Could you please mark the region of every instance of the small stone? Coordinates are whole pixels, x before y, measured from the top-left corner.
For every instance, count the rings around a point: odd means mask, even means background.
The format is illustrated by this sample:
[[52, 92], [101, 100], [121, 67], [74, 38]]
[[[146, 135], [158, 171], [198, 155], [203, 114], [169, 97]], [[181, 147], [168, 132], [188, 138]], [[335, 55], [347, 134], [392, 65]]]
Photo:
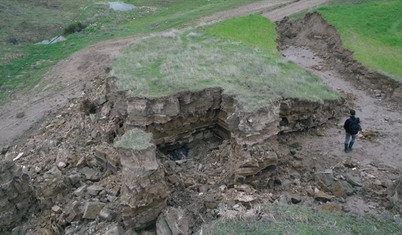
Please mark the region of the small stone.
[[317, 207], [322, 210], [332, 211], [336, 211], [340, 212], [342, 211], [342, 207], [338, 204], [334, 202], [328, 202], [330, 203], [326, 203]]
[[315, 174], [315, 180], [317, 184], [318, 187], [322, 190], [326, 191], [330, 191], [330, 188], [334, 182], [334, 178], [333, 171], [330, 169], [328, 169], [323, 172], [319, 172]]
[[156, 222], [156, 230], [157, 234], [170, 235], [172, 235], [172, 232], [168, 225], [164, 216], [162, 212], [158, 217], [157, 221]]
[[168, 177], [168, 181], [173, 184], [175, 184], [179, 182], [181, 180], [175, 175], [171, 175]]
[[58, 206], [56, 205], [51, 208], [53, 212], [58, 213], [62, 212], [61, 211], [61, 208]]
[[278, 205], [287, 205], [289, 201], [289, 199], [287, 195], [281, 194], [283, 195], [280, 195], [278, 199], [277, 198], [277, 202], [280, 204]]
[[344, 165], [344, 166], [349, 168], [353, 168], [357, 167], [357, 163], [351, 160], [353, 159], [349, 158], [345, 160]]
[[222, 192], [226, 190], [227, 186], [226, 185], [223, 185], [219, 186], [220, 191], [222, 191]]
[[347, 182], [349, 182], [352, 186], [356, 186], [361, 187], [363, 186], [363, 183], [362, 183], [360, 178], [356, 176], [354, 176], [351, 174], [346, 174], [346, 178]]
[[374, 182], [375, 185], [378, 186], [382, 186], [382, 182], [380, 180], [376, 179]]
[[298, 160], [302, 160], [303, 158], [302, 154], [299, 152], [298, 152], [294, 154], [293, 157]]
[[309, 186], [306, 190], [307, 194], [310, 196], [314, 196], [315, 192], [314, 194], [314, 189], [310, 187]]
[[352, 186], [348, 183], [346, 181], [340, 180], [341, 181], [336, 181], [331, 188], [331, 191], [335, 196], [340, 197], [345, 197], [348, 195], [352, 195], [354, 192], [354, 190]]
[[99, 216], [102, 220], [103, 219], [107, 221], [112, 221], [115, 217], [115, 215], [113, 211], [105, 207], [100, 211]]
[[84, 155], [83, 157], [81, 157], [78, 161], [76, 165], [76, 167], [84, 167], [86, 164], [86, 159]]
[[389, 179], [384, 180], [386, 181], [382, 181], [381, 187], [382, 186], [386, 188], [390, 188], [392, 185], [393, 184], [391, 180]]
[[217, 202], [211, 201], [206, 202], [208, 201], [204, 202], [204, 206], [205, 205], [207, 209], [216, 209], [218, 206]]
[[300, 196], [296, 195], [291, 195], [291, 202], [294, 204], [300, 203], [301, 201], [301, 200]]
[[88, 185], [83, 185], [81, 186], [74, 191], [74, 195], [76, 195], [78, 197], [82, 196], [84, 193], [87, 186]]
[[22, 118], [26, 115], [25, 114], [22, 110], [20, 113], [19, 111], [16, 115], [16, 118]]
[[195, 180], [191, 178], [187, 178], [184, 183], [184, 186], [187, 188], [195, 185], [196, 184]]
[[4, 154], [3, 155], [7, 153], [10, 147], [11, 146], [4, 146], [6, 147], [2, 147], [0, 153], [0, 154]]
[[67, 215], [66, 221], [70, 223], [75, 219], [78, 219], [81, 215], [81, 211], [79, 209], [79, 203], [76, 201], [74, 201], [70, 208], [68, 212], [68, 217]]
[[97, 202], [87, 202], [84, 207], [84, 213], [83, 218], [88, 219], [95, 219], [98, 215], [105, 205], [105, 203]]
[[234, 188], [240, 191], [250, 194], [250, 193], [254, 193], [255, 191], [255, 189], [251, 186], [247, 184], [243, 184], [241, 185], [235, 185]]
[[69, 175], [68, 178], [71, 185], [75, 185], [80, 182], [81, 178], [81, 174], [77, 173], [75, 174]]
[[332, 198], [333, 197], [321, 191], [319, 191], [315, 193], [315, 199], [319, 201], [326, 202], [331, 200]]
[[92, 185], [87, 188], [87, 193], [92, 196], [96, 196], [97, 195], [103, 190], [104, 190], [104, 187], [96, 185]]
[[138, 234], [134, 229], [130, 229], [128, 230], [123, 234], [126, 235], [138, 235]]
[[81, 169], [81, 171], [85, 176], [87, 180], [95, 181], [99, 181], [100, 179], [99, 172], [93, 169], [88, 167], [85, 167]]
[[202, 185], [199, 189], [199, 191], [203, 193], [204, 192], [209, 191], [207, 190], [211, 187], [208, 185]]
[[122, 227], [116, 224], [117, 225], [113, 225], [110, 229], [106, 231], [105, 235], [119, 235], [123, 233], [123, 231]]
[[58, 162], [57, 165], [59, 169], [64, 168], [66, 167], [66, 163], [64, 162]]

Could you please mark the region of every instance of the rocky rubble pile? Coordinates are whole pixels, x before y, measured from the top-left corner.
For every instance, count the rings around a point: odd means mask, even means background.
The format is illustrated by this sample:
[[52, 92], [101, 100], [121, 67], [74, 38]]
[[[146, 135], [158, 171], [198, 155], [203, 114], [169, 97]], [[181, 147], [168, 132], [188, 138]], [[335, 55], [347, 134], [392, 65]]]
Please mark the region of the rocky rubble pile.
[[36, 203], [32, 193], [33, 193], [29, 178], [25, 170], [18, 166], [12, 161], [4, 159], [0, 161], [0, 232], [5, 232], [7, 229], [12, 228], [18, 224], [24, 219], [28, 218]]
[[224, 215], [238, 216], [255, 211], [253, 207], [260, 203], [299, 203], [309, 206], [317, 206], [327, 202], [343, 203], [344, 198], [363, 192], [364, 185], [359, 178], [336, 171], [317, 171], [303, 162], [304, 156], [301, 150], [276, 136], [278, 132], [289, 132], [314, 127], [337, 115], [339, 102], [320, 104], [295, 100], [284, 100], [273, 104], [272, 109], [266, 108], [255, 114], [240, 113], [230, 97], [220, 97], [221, 89], [207, 89], [202, 102], [194, 98], [203, 92], [183, 92], [174, 96], [149, 100], [142, 98], [126, 98], [125, 92], [116, 92], [113, 88], [113, 79], [96, 78], [82, 98], [71, 100], [70, 105], [49, 116], [38, 131], [22, 144], [7, 148], [2, 152], [5, 162], [0, 165], [1, 200], [0, 208], [3, 212], [0, 227], [4, 231], [27, 234], [188, 234], [197, 232], [202, 225]]

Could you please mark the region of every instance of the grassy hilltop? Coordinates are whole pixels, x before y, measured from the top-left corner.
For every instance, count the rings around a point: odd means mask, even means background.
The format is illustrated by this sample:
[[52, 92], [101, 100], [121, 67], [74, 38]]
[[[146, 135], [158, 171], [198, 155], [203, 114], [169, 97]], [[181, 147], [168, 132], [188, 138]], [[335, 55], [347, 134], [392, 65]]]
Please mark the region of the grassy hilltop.
[[162, 36], [146, 39], [139, 43], [131, 45], [122, 56], [116, 60], [113, 67], [114, 75], [119, 78], [118, 87], [123, 90], [131, 90], [133, 96], [147, 96], [158, 97], [172, 94], [185, 90], [198, 90], [209, 87], [223, 87], [226, 94], [235, 95], [245, 111], [253, 111], [280, 97], [289, 97], [320, 101], [327, 99], [335, 99], [339, 97], [336, 93], [323, 85], [320, 78], [309, 73], [284, 59], [277, 50], [275, 41], [276, 37], [275, 25], [267, 19], [258, 15], [250, 16], [227, 20], [212, 26], [195, 30], [182, 34], [168, 33]]

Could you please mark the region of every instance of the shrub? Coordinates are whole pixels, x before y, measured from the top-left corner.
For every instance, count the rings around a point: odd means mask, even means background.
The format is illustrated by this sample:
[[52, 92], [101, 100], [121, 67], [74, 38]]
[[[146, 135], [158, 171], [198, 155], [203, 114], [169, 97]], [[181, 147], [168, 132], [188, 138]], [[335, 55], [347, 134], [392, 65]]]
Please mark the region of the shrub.
[[79, 32], [86, 28], [86, 25], [85, 25], [80, 22], [74, 22], [72, 23], [65, 28], [64, 29], [64, 33], [62, 34], [67, 35], [72, 34], [78, 32]]

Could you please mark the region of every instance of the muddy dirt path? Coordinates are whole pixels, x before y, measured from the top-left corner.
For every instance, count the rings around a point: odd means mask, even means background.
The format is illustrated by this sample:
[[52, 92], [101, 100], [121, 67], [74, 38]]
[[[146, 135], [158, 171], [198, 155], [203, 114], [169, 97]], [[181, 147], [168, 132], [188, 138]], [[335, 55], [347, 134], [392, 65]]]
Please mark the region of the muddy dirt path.
[[304, 1], [298, 1], [292, 4], [289, 4], [280, 8], [267, 12], [261, 14], [268, 18], [273, 22], [281, 20], [284, 16], [288, 16], [299, 12], [319, 5], [327, 2], [330, 0], [308, 0]]
[[[73, 54], [66, 59], [58, 63], [50, 70], [45, 75], [41, 82], [31, 91], [18, 94], [14, 100], [0, 107], [0, 147], [13, 143], [17, 143], [23, 140], [32, 133], [41, 122], [47, 113], [56, 111], [61, 107], [68, 104], [70, 99], [82, 96], [85, 91], [85, 87], [90, 85], [93, 78], [107, 76], [112, 60], [117, 57], [124, 48], [137, 40], [147, 36], [141, 35], [117, 40], [116, 39], [103, 42]], [[256, 13], [262, 14], [273, 20], [278, 20], [283, 17], [315, 6], [330, 0], [290, 0], [286, 1], [278, 0], [267, 0], [254, 3], [242, 7], [221, 12], [203, 18], [195, 25], [198, 26], [214, 23], [229, 18]], [[23, 117], [16, 118], [17, 113], [24, 112]], [[42, 88], [46, 88], [44, 92]]]
[[387, 102], [379, 98], [372, 97], [365, 91], [345, 79], [338, 73], [330, 69], [330, 66], [308, 49], [304, 48], [289, 47], [281, 52], [289, 59], [324, 79], [324, 83], [341, 93], [347, 99], [354, 103], [350, 108], [355, 108], [357, 116], [361, 118], [363, 131], [358, 138], [353, 151], [349, 153], [344, 153], [343, 148], [344, 136], [343, 123], [348, 117], [348, 113], [345, 113], [345, 117], [340, 120], [338, 124], [325, 129], [323, 136], [311, 136], [301, 139], [308, 148], [311, 153], [318, 153], [323, 156], [336, 156], [345, 159], [348, 157], [357, 160], [363, 165], [373, 165], [384, 164], [397, 169], [402, 169], [402, 114], [394, 109], [389, 108]]

